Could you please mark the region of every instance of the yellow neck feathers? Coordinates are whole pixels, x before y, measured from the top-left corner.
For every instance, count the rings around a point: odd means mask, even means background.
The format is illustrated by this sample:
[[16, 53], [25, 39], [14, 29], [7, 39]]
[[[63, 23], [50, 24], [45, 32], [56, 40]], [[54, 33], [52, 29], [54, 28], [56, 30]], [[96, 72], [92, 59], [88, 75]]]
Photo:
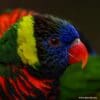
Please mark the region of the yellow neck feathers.
[[35, 25], [34, 18], [30, 15], [26, 16], [24, 16], [21, 20], [20, 22], [19, 20], [19, 24], [17, 32], [18, 33], [18, 37], [17, 41], [18, 45], [18, 51], [17, 49], [18, 54], [20, 57], [23, 63], [26, 64], [30, 65], [34, 67], [35, 67], [34, 64], [39, 63], [37, 53], [36, 42], [34, 34], [34, 23]]

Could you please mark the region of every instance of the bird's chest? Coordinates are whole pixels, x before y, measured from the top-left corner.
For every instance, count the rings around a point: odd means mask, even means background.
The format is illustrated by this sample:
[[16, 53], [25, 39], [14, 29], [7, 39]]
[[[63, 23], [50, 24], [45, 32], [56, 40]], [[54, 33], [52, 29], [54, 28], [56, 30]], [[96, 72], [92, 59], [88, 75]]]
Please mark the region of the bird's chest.
[[0, 98], [1, 98], [0, 100], [3, 100], [9, 98], [9, 100], [26, 100], [30, 99], [35, 100], [56, 100], [58, 95], [59, 95], [58, 81], [57, 83], [57, 81], [48, 79], [49, 80], [45, 79], [39, 79], [29, 73], [26, 69], [22, 69], [21, 71], [17, 72], [15, 70], [16, 77], [13, 73], [11, 77], [0, 76]]

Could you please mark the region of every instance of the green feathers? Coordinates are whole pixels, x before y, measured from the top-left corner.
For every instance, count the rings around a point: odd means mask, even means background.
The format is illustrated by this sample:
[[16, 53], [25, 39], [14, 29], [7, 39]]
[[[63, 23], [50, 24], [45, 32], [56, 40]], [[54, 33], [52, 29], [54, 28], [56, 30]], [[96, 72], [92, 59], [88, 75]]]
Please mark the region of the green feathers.
[[76, 100], [77, 100], [79, 96], [84, 96], [89, 95], [93, 96], [91, 94], [98, 92], [100, 89], [100, 57], [98, 56], [93, 56], [95, 57], [90, 57], [87, 65], [85, 69], [83, 71], [80, 66], [82, 65], [80, 64], [76, 64], [72, 65], [66, 70], [64, 74], [61, 78], [61, 96], [62, 100], [73, 100], [73, 97]]
[[33, 67], [35, 68], [35, 64], [39, 63], [38, 59], [36, 46], [36, 42], [34, 34], [34, 22], [35, 24], [33, 16], [28, 15], [30, 16], [25, 16], [23, 17], [10, 28], [4, 35], [0, 40], [0, 62], [3, 63], [7, 64], [11, 64], [14, 63], [12, 64], [18, 65], [22, 63]]
[[21, 61], [19, 61], [19, 56], [17, 54], [17, 41], [16, 43], [17, 37], [17, 24], [13, 26], [12, 26], [4, 35], [0, 40], [0, 63], [9, 64], [13, 64], [11, 63], [15, 64], [17, 64]]

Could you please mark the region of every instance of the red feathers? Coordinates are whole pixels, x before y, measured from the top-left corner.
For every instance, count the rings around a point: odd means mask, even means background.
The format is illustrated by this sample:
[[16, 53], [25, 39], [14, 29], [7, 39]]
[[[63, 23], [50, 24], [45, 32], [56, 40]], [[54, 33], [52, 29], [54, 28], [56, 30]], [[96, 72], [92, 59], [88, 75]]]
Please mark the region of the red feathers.
[[16, 9], [10, 12], [6, 13], [0, 15], [0, 36], [1, 38], [5, 31], [6, 32], [11, 26], [12, 25], [18, 20], [22, 17], [28, 15], [32, 15], [33, 13], [34, 12], [20, 9]]

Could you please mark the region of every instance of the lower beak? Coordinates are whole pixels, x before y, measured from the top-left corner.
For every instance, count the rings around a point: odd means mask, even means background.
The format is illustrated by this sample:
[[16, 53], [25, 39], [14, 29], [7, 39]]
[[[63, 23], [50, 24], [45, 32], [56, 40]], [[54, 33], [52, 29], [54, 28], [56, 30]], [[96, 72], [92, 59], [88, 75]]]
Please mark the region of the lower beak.
[[69, 49], [68, 54], [69, 52], [69, 64], [73, 64], [78, 62], [82, 62], [82, 68], [85, 68], [86, 65], [88, 60], [88, 53], [87, 49], [84, 44], [79, 40], [81, 39], [76, 39], [72, 44], [70, 48]]

